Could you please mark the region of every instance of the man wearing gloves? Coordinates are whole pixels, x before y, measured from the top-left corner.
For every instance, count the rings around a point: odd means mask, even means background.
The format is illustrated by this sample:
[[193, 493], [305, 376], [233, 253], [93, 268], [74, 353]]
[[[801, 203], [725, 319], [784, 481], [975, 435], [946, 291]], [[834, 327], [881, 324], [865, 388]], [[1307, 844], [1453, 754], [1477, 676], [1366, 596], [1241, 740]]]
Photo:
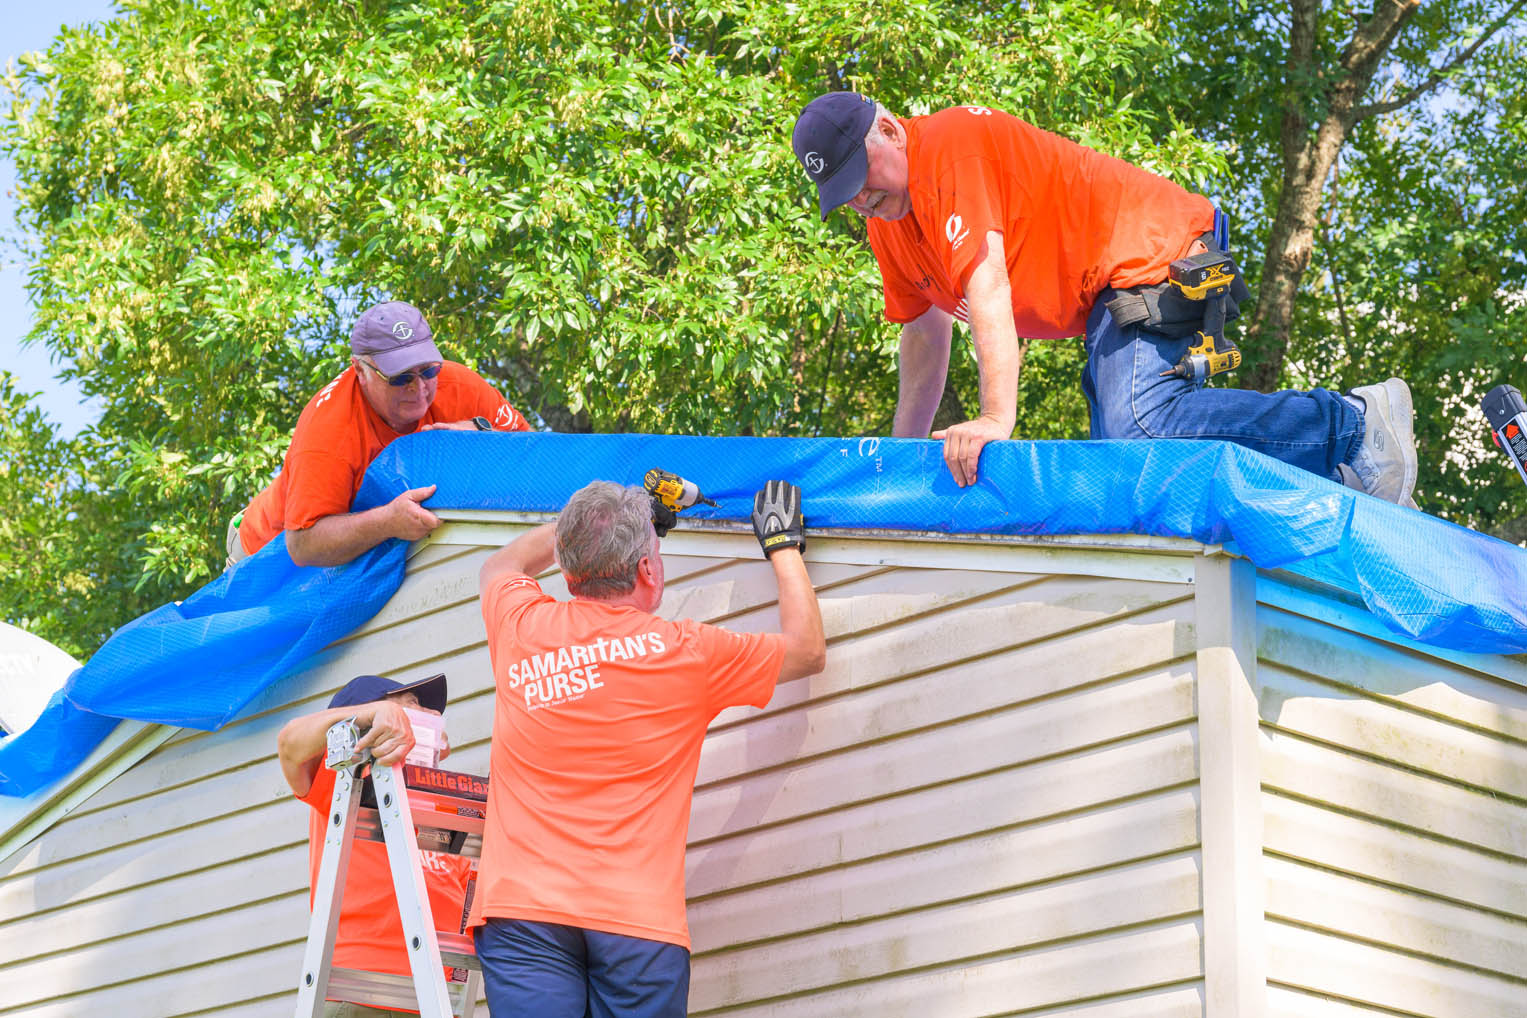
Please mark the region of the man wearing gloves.
[[[804, 564], [800, 490], [787, 482], [771, 481], [756, 497], [752, 523], [779, 584], [780, 633], [739, 634], [691, 620], [666, 620], [653, 614], [664, 594], [664, 570], [649, 497], [642, 489], [596, 481], [573, 495], [557, 521], [526, 533], [490, 557], [480, 572], [481, 601], [496, 688], [487, 825], [471, 917], [490, 1010], [494, 1016], [676, 1018], [687, 1014], [689, 939], [685, 913], [684, 854], [695, 773], [708, 723], [727, 706], [766, 706], [777, 682], [808, 676], [824, 668], [825, 642], [819, 606]], [[562, 602], [543, 593], [534, 576], [558, 563], [573, 599]]]

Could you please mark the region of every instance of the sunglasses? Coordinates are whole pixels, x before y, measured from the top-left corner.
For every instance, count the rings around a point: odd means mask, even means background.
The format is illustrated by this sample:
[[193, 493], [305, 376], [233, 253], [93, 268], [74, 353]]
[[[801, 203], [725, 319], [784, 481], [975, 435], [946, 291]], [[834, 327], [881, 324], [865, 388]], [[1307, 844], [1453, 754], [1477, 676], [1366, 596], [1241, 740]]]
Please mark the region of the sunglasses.
[[442, 369], [442, 364], [438, 362], [424, 367], [415, 371], [408, 371], [395, 375], [389, 376], [383, 372], [370, 361], [360, 361], [391, 386], [396, 387], [404, 387], [410, 385], [415, 379], [416, 375], [423, 380], [429, 380], [435, 378]]

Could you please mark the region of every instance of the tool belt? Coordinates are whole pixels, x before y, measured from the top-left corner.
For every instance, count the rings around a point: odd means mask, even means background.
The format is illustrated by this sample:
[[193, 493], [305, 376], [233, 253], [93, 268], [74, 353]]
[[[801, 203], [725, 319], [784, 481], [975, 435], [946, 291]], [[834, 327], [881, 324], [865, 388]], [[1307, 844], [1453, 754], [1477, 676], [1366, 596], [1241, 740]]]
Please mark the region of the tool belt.
[[[1104, 305], [1120, 329], [1138, 325], [1170, 338], [1190, 337], [1203, 328], [1206, 301], [1189, 299], [1168, 281], [1157, 284], [1105, 291]], [[1237, 268], [1225, 303], [1226, 321], [1238, 317], [1238, 305], [1250, 298], [1250, 292]], [[1218, 250], [1213, 233], [1209, 231], [1200, 238], [1212, 250]]]

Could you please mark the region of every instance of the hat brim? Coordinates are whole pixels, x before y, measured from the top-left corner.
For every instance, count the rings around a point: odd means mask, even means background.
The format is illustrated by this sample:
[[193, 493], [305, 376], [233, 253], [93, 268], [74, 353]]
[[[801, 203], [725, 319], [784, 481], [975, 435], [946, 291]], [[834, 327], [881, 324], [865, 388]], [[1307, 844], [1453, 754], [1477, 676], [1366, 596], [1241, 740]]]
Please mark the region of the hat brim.
[[851, 201], [864, 187], [867, 178], [868, 162], [866, 148], [861, 144], [834, 173], [818, 184], [820, 214], [824, 222], [831, 211]]
[[444, 672], [401, 687], [388, 693], [387, 696], [393, 696], [406, 692], [413, 692], [422, 707], [443, 714], [448, 700], [448, 692]]
[[411, 368], [445, 360], [431, 339], [381, 353], [367, 355], [380, 371], [389, 376], [399, 374]]

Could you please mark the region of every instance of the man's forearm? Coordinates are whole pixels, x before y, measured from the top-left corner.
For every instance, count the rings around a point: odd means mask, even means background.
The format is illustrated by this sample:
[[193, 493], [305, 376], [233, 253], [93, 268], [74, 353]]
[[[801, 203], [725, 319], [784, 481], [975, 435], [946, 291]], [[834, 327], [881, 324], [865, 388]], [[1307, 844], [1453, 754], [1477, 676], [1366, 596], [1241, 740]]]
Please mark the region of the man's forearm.
[[1019, 347], [1012, 307], [1010, 285], [1007, 274], [1000, 234], [990, 234], [981, 260], [972, 271], [966, 289], [966, 299], [980, 379], [980, 414], [998, 422], [1010, 432], [1016, 421], [1016, 396], [1019, 368]]
[[550, 568], [554, 561], [556, 524], [543, 524], [521, 535], [489, 557], [484, 563], [480, 571], [480, 585], [484, 586], [493, 580], [503, 576], [516, 574], [533, 576], [538, 575]]
[[278, 758], [284, 775], [295, 795], [306, 795], [311, 786], [320, 758], [327, 752], [327, 732], [335, 723], [354, 716], [361, 727], [369, 727], [376, 709], [376, 703], [331, 708], [293, 719], [282, 728], [277, 738]]
[[774, 552], [769, 558], [779, 589], [779, 609], [781, 632], [785, 640], [786, 649], [779, 676], [781, 682], [819, 673], [825, 666], [825, 637], [818, 599], [799, 550], [794, 548], [785, 548]]
[[892, 436], [899, 437], [927, 438], [941, 399], [947, 376], [952, 334], [952, 319], [938, 308], [932, 307], [915, 321], [903, 324], [899, 352], [899, 390], [897, 407], [893, 421]]
[[299, 566], [332, 566], [344, 564], [391, 537], [389, 506], [383, 505], [360, 512], [323, 517], [307, 528], [287, 531], [287, 549], [292, 560]]

